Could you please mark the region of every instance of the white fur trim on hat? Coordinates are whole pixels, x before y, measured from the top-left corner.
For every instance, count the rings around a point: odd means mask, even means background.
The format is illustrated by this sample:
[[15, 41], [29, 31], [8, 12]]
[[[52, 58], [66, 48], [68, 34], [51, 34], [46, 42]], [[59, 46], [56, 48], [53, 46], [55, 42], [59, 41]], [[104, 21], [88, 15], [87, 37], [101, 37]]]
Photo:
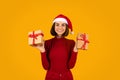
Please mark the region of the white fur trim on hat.
[[67, 20], [63, 18], [58, 18], [54, 19], [53, 23], [56, 22], [61, 21], [66, 23], [67, 24], [68, 24]]

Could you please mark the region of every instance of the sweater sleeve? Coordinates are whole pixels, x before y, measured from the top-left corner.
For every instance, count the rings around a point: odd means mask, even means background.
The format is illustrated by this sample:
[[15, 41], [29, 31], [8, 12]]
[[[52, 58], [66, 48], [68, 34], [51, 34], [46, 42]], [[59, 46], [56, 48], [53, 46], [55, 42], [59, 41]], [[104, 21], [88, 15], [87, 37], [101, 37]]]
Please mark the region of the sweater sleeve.
[[73, 40], [71, 46], [71, 51], [70, 52], [71, 54], [69, 58], [68, 64], [68, 68], [71, 69], [75, 66], [76, 61], [77, 57], [77, 53], [79, 52], [74, 52], [73, 50], [75, 43]]
[[46, 41], [45, 42], [45, 52], [41, 53], [41, 55], [42, 65], [45, 70], [48, 70], [49, 68], [50, 62], [48, 56], [49, 51], [48, 53], [49, 49], [48, 51], [48, 45]]

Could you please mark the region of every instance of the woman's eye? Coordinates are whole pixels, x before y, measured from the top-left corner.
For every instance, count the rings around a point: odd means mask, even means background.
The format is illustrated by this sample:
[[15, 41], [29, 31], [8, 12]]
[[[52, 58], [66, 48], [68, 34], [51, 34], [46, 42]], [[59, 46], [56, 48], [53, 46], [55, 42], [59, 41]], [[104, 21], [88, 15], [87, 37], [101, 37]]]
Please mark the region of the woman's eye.
[[61, 25], [64, 27], [67, 25], [63, 24]]
[[59, 26], [59, 24], [56, 24], [56, 26]]

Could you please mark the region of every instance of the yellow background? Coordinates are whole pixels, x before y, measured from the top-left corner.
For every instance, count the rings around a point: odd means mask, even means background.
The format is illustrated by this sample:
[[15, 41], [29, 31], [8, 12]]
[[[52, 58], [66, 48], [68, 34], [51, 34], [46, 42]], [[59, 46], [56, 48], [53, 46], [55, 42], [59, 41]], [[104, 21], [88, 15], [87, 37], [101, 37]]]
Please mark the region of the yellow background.
[[84, 51], [79, 50], [77, 61], [75, 66], [72, 70], [73, 74], [75, 80], [120, 80], [120, 46], [119, 48], [120, 42], [120, 27], [120, 16], [120, 12], [119, 0], [65, 0], [2, 0], [4, 1], [0, 1], [0, 80], [44, 80], [44, 79], [46, 72], [43, 68], [41, 64], [41, 56], [38, 50], [28, 45], [28, 33], [29, 31], [41, 29], [44, 33], [45, 35], [44, 39], [48, 39], [53, 37], [49, 33], [52, 24], [53, 18], [57, 15], [61, 13], [69, 17], [71, 20], [73, 24], [73, 28], [75, 33], [74, 35], [69, 35], [68, 38], [71, 38], [75, 40], [76, 36], [78, 32], [84, 32], [89, 34], [89, 38], [90, 42], [88, 50]]

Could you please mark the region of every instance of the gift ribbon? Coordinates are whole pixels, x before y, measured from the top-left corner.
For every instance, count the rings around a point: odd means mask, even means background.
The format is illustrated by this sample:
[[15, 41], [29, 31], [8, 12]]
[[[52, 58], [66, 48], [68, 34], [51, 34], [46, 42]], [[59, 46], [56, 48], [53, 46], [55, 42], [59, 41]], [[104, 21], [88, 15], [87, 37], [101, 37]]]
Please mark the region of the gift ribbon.
[[82, 39], [77, 38], [77, 40], [81, 40], [85, 42], [84, 43], [82, 47], [80, 48], [84, 50], [85, 50], [85, 47], [88, 42], [89, 44], [89, 42], [86, 37], [86, 36], [85, 32], [83, 35], [82, 33]]
[[31, 44], [35, 45], [35, 38], [36, 40], [39, 35], [44, 36], [44, 34], [42, 33], [35, 34], [34, 30], [33, 33], [28, 35], [30, 36], [28, 37], [33, 38], [33, 43]]

